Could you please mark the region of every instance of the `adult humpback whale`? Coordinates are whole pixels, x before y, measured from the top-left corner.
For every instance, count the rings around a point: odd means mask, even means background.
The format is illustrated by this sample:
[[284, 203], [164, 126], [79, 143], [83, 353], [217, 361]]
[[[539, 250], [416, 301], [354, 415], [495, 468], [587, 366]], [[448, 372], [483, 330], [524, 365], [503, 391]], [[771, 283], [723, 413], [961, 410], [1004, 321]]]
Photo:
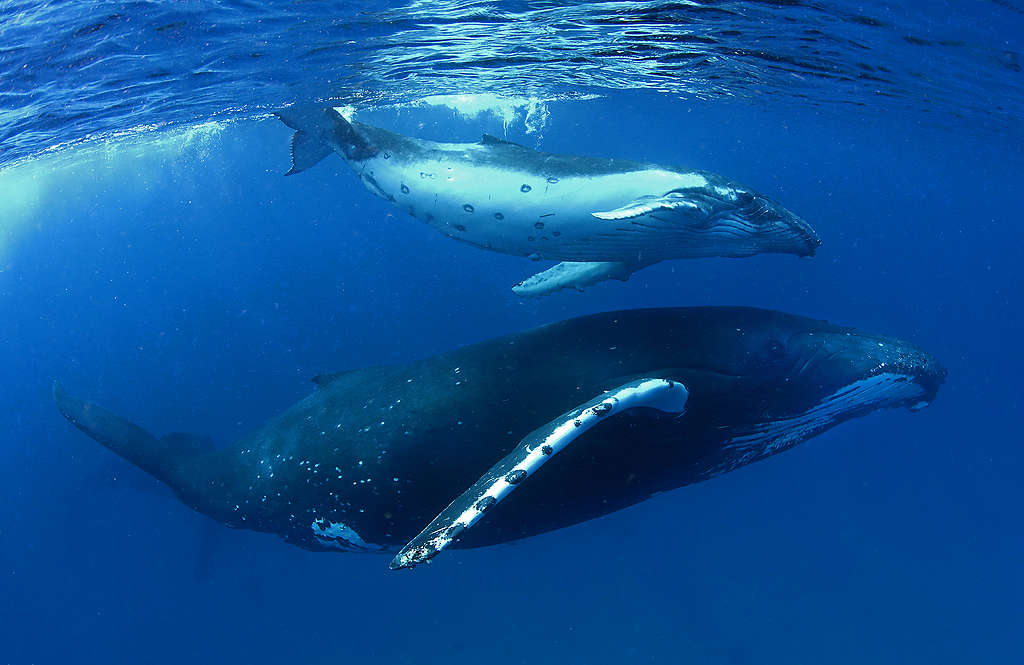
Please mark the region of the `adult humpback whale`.
[[[60, 411], [82, 431], [169, 485], [185, 504], [231, 527], [270, 532], [306, 549], [372, 552], [402, 549], [391, 563], [395, 569], [427, 560], [460, 536], [457, 546], [471, 547], [509, 541], [570, 525], [629, 506], [660, 492], [704, 480], [787, 449], [846, 420], [882, 408], [921, 408], [933, 400], [946, 373], [932, 357], [906, 342], [778, 312], [746, 308], [710, 307], [630, 310], [586, 316], [483, 342], [405, 365], [367, 368], [318, 377], [316, 391], [231, 447], [210, 451], [185, 435], [173, 434], [161, 439], [95, 405], [71, 397], [55, 384], [54, 395]], [[486, 510], [487, 518], [470, 529]]]
[[547, 154], [487, 135], [478, 143], [441, 143], [411, 138], [357, 122], [349, 122], [335, 109], [293, 107], [279, 112], [277, 117], [294, 130], [290, 175], [307, 169], [335, 151], [354, 169], [368, 189], [449, 236], [483, 248], [509, 254], [563, 262], [524, 281], [513, 289], [521, 295], [542, 295], [565, 287], [581, 288], [610, 278], [624, 280], [637, 269], [668, 259], [710, 257], [743, 257], [765, 252], [813, 255], [821, 241], [809, 225], [778, 203], [715, 174], [623, 160]]

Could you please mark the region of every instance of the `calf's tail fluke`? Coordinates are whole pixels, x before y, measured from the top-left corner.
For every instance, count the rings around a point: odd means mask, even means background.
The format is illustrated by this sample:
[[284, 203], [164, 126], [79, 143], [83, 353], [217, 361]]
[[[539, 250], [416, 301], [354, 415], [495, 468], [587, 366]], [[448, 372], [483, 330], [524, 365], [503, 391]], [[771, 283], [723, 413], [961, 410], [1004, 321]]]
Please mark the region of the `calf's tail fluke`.
[[347, 159], [354, 160], [367, 159], [378, 152], [366, 139], [353, 124], [346, 120], [335, 108], [328, 107], [295, 105], [278, 111], [274, 114], [287, 126], [296, 130], [292, 138], [291, 150], [292, 162], [291, 169], [284, 175], [291, 175], [311, 168], [333, 152], [337, 152]]

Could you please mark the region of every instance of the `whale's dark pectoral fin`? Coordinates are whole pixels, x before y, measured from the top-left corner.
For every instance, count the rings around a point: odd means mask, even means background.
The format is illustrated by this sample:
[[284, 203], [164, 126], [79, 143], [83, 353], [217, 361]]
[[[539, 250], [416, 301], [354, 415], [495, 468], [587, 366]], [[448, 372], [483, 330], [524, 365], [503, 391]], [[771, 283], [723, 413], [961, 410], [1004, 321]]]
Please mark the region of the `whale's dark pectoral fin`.
[[391, 569], [411, 568], [432, 558], [453, 542], [463, 531], [477, 522], [487, 510], [503, 499], [552, 457], [599, 422], [631, 408], [645, 407], [671, 413], [683, 413], [689, 391], [680, 383], [662, 378], [645, 378], [626, 383], [567, 412], [527, 435], [513, 451], [496, 464], [471, 487], [458, 497], [396, 555], [390, 565]]
[[610, 211], [592, 212], [592, 216], [598, 219], [615, 221], [635, 218], [643, 216], [653, 212], [661, 211], [700, 212], [700, 207], [695, 203], [677, 195], [668, 195], [663, 197], [645, 197], [636, 200], [624, 206]]
[[581, 291], [586, 287], [611, 279], [626, 281], [632, 273], [652, 263], [596, 262], [562, 262], [523, 281], [513, 287], [513, 292], [524, 297], [548, 295], [562, 289], [570, 288]]

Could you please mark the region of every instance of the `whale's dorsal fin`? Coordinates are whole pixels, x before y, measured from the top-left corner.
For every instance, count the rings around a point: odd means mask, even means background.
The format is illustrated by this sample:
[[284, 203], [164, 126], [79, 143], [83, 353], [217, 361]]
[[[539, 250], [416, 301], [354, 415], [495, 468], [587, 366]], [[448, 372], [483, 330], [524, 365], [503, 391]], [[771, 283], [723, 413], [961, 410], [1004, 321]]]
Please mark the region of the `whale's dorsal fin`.
[[351, 377], [354, 380], [359, 380], [356, 375], [365, 375], [368, 373], [372, 374], [384, 369], [384, 366], [370, 366], [366, 367], [350, 369], [332, 373], [325, 373], [314, 376], [311, 381], [319, 388], [322, 389], [343, 378]]
[[459, 496], [395, 556], [390, 565], [391, 569], [411, 568], [434, 557], [482, 517], [485, 511], [503, 499], [552, 457], [595, 425], [611, 416], [635, 407], [647, 407], [670, 413], [682, 413], [689, 394], [681, 383], [663, 378], [645, 378], [628, 382], [565, 413], [527, 435], [514, 450], [492, 467], [471, 487]]
[[502, 139], [493, 135], [486, 133], [484, 133], [480, 142], [483, 145], [506, 145], [520, 147], [525, 147], [520, 144]]
[[312, 382], [319, 388], [323, 388], [342, 376], [352, 373], [354, 370], [346, 370], [340, 372], [319, 374], [312, 378]]
[[316, 385], [318, 389], [323, 389], [343, 379], [352, 382], [357, 382], [366, 379], [367, 376], [377, 376], [382, 371], [387, 371], [388, 367], [381, 365], [372, 365], [372, 366], [350, 369], [332, 373], [325, 373], [314, 376], [311, 380]]

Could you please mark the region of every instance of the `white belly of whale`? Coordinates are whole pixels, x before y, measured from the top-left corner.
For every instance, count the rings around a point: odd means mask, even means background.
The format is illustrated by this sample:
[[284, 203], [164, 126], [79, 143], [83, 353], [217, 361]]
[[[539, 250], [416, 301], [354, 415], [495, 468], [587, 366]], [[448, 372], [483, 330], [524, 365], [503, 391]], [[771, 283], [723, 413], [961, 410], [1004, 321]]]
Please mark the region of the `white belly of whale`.
[[[615, 208], [653, 191], [705, 186], [708, 181], [697, 173], [679, 173], [655, 168], [638, 171], [594, 176], [544, 177], [537, 174], [459, 161], [404, 161], [379, 156], [353, 165], [368, 188], [446, 235], [493, 251], [553, 260], [635, 260], [639, 253], [664, 254], [664, 233], [619, 222], [594, 218], [592, 213]], [[669, 252], [678, 257], [678, 250]]]

